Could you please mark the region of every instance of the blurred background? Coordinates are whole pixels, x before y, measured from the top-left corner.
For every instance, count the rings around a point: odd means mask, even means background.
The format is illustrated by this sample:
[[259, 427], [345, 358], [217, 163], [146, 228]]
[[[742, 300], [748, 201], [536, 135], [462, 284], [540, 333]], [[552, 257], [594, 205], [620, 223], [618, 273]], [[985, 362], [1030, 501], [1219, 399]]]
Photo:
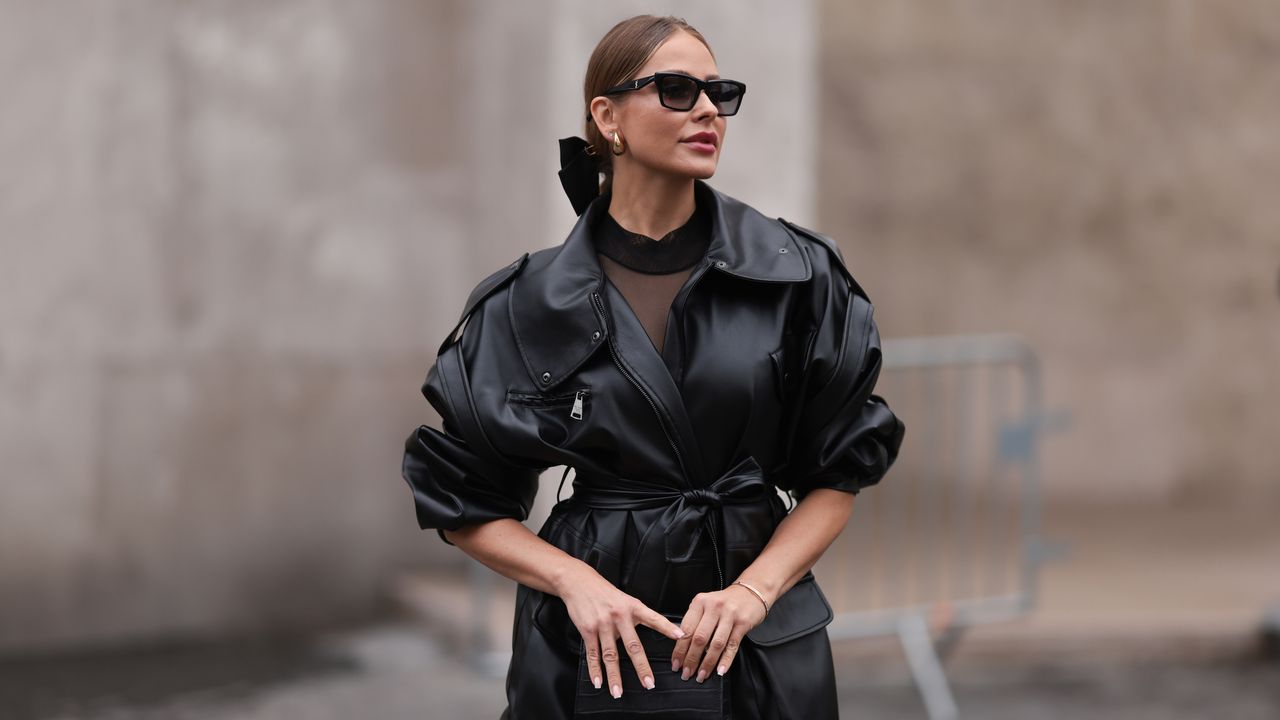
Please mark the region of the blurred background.
[[[1264, 0], [851, 0], [636, 2], [449, 0], [7, 0], [0, 12], [0, 458], [0, 718], [494, 718], [504, 705], [502, 678], [478, 671], [440, 630], [441, 586], [474, 587], [475, 567], [417, 524], [399, 461], [409, 432], [438, 420], [418, 389], [474, 283], [524, 252], [558, 244], [576, 219], [557, 182], [557, 138], [581, 133], [581, 79], [595, 41], [618, 20], [643, 11], [684, 16], [711, 41], [721, 73], [750, 85], [742, 113], [731, 119], [716, 187], [761, 209], [831, 235], [871, 299], [885, 340], [1003, 332], [1033, 350], [1047, 412], [1035, 447], [1036, 531], [1026, 551], [1043, 564], [1015, 619], [973, 626], [946, 663], [959, 710], [969, 718], [1272, 718], [1280, 715], [1280, 665], [1274, 642], [1280, 591], [1280, 444], [1277, 440], [1280, 340], [1280, 83], [1280, 5]], [[837, 642], [842, 707], [852, 716], [925, 717], [902, 646], [871, 637]], [[908, 431], [903, 458], [928, 456], [931, 396], [902, 405]], [[908, 461], [858, 500], [869, 518], [877, 497], [914, 478]], [[539, 513], [553, 503], [558, 468], [544, 476]], [[502, 646], [510, 609], [497, 602], [494, 638]], [[910, 378], [887, 378], [883, 393], [892, 405]]]

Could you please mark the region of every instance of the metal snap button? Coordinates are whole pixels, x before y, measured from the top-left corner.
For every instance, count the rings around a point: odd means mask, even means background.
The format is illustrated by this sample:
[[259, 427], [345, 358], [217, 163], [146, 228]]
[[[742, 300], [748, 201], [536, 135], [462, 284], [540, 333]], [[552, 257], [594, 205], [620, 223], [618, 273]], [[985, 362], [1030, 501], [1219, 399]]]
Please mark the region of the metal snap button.
[[598, 341], [601, 335], [600, 331], [596, 331], [592, 333], [592, 340], [593, 342]]
[[544, 372], [541, 377], [542, 381], [545, 383], [550, 381], [551, 379], [551, 374], [548, 372]]
[[722, 268], [727, 266], [727, 262], [723, 260], [717, 260], [715, 264], [717, 265], [715, 266]]
[[788, 248], [784, 247], [780, 248], [779, 249], [779, 253], [784, 254], [788, 253]]

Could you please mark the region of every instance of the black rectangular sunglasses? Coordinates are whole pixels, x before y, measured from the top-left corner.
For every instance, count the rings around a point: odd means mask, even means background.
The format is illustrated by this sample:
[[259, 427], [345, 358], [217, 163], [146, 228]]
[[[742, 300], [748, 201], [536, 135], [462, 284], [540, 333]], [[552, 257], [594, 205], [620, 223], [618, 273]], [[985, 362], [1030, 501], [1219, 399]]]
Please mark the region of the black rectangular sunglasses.
[[638, 90], [651, 83], [655, 83], [661, 105], [669, 109], [680, 111], [689, 111], [694, 107], [701, 92], [705, 91], [708, 97], [716, 107], [719, 116], [732, 116], [739, 110], [746, 87], [745, 83], [724, 79], [702, 80], [683, 73], [671, 72], [658, 72], [649, 76], [628, 81], [605, 91], [604, 96]]

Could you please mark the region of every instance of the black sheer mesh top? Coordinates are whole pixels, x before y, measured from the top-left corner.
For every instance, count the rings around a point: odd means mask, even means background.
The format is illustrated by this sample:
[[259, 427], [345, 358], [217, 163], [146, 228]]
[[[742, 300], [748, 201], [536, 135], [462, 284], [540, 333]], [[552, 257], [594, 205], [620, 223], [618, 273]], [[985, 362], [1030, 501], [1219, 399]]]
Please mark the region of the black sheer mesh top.
[[705, 203], [697, 203], [693, 214], [687, 222], [658, 240], [626, 230], [608, 212], [604, 213], [593, 229], [592, 237], [600, 264], [608, 279], [622, 294], [660, 354], [666, 346], [667, 324], [671, 304], [699, 261], [706, 255], [712, 236], [712, 216]]
[[704, 203], [698, 203], [689, 220], [660, 239], [654, 239], [625, 229], [607, 212], [603, 213], [593, 237], [599, 253], [632, 270], [650, 274], [669, 273], [689, 268], [705, 255], [711, 240], [711, 217]]

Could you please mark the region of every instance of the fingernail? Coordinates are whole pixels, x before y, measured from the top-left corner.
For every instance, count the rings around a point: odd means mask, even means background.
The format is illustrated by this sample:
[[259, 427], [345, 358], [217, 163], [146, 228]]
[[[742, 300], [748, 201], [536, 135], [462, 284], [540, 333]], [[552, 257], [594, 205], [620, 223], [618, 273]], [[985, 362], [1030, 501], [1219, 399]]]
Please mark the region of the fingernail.
[[708, 674], [706, 670], [699, 670], [696, 680], [698, 683], [702, 683], [706, 678]]
[[593, 676], [592, 679], [593, 684], [596, 689], [601, 689], [601, 678], [597, 676]]
[[649, 689], [654, 689], [655, 685], [654, 679], [649, 676], [645, 676], [643, 682], [644, 686]]
[[675, 672], [679, 670], [680, 670], [680, 662], [677, 660], [673, 660], [672, 663], [672, 671]]
[[611, 686], [611, 694], [615, 699], [620, 698], [621, 694], [621, 689], [619, 685], [615, 684]]
[[724, 665], [720, 665], [717, 669], [717, 674], [721, 676], [723, 676], [727, 670], [727, 669]]
[[685, 632], [681, 629], [677, 627], [677, 638], [682, 638], [685, 636]]
[[691, 670], [686, 667], [683, 671], [681, 676], [682, 680], [686, 680], [690, 678]]

